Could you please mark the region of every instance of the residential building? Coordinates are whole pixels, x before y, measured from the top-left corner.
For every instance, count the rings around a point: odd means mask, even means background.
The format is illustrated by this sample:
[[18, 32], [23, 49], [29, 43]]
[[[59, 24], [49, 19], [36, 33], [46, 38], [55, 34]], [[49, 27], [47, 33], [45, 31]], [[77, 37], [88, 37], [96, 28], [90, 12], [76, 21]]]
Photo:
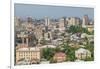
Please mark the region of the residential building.
[[89, 20], [88, 15], [84, 15], [82, 21], [82, 27], [86, 28], [86, 24], [87, 26], [89, 24]]
[[75, 51], [75, 56], [76, 58], [81, 60], [81, 59], [85, 60], [83, 59], [91, 58], [91, 52], [88, 50], [83, 48], [79, 48], [79, 49]]
[[60, 18], [59, 21], [59, 30], [61, 31], [65, 30], [65, 22], [66, 22], [64, 18]]
[[54, 54], [53, 60], [57, 62], [64, 62], [66, 60], [66, 56], [68, 56], [64, 53], [62, 52], [58, 52]]
[[45, 26], [49, 26], [50, 25], [50, 21], [49, 17], [45, 17]]
[[80, 18], [74, 17], [68, 17], [67, 19], [66, 17], [67, 26], [75, 25], [79, 25], [80, 23]]
[[[31, 64], [38, 63], [40, 60], [40, 49], [36, 47], [24, 47], [22, 48], [16, 49], [16, 64], [19, 64], [19, 62], [24, 62], [22, 63], [26, 64], [24, 63], [29, 64], [27, 63]], [[26, 61], [26, 62], [25, 63], [25, 61]]]
[[92, 25], [87, 25], [87, 28], [89, 32], [93, 32], [94, 30], [94, 26]]

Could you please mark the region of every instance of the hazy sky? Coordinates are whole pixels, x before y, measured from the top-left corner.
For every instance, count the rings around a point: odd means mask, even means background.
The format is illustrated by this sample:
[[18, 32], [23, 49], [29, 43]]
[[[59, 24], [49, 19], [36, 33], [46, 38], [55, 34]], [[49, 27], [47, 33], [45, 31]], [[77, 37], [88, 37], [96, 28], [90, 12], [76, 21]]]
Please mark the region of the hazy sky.
[[24, 17], [24, 18], [30, 16], [36, 18], [45, 18], [43, 17], [47, 16], [51, 18], [59, 18], [64, 16], [68, 17], [72, 17], [70, 16], [74, 17], [78, 17], [82, 18], [85, 14], [86, 16], [87, 14], [90, 19], [94, 19], [94, 9], [92, 8], [76, 7], [72, 7], [64, 6], [55, 6], [41, 5], [27, 4], [15, 4], [14, 7], [15, 12], [15, 16]]

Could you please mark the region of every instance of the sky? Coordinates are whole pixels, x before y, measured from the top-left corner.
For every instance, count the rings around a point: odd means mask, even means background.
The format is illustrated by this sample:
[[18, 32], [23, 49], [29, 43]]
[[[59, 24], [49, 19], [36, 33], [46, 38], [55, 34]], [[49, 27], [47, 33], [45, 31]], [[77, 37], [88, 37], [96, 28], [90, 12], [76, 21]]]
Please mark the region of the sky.
[[31, 16], [31, 17], [39, 19], [44, 18], [46, 16], [50, 17], [51, 18], [59, 18], [64, 16], [69, 17], [77, 17], [81, 18], [85, 15], [89, 15], [87, 16], [91, 19], [94, 19], [94, 9], [92, 8], [82, 7], [78, 7], [64, 6], [57, 6], [43, 5], [28, 4], [21, 4], [15, 3], [14, 8], [14, 15], [20, 17], [24, 18], [27, 17]]

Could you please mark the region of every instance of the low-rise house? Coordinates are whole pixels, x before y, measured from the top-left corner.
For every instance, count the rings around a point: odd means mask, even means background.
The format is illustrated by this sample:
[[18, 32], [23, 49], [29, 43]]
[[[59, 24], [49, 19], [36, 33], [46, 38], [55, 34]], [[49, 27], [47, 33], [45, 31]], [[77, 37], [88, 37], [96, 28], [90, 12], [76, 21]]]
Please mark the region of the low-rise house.
[[92, 32], [94, 30], [94, 26], [92, 25], [88, 25], [87, 27], [89, 32]]
[[79, 48], [79, 43], [75, 41], [72, 41], [68, 44], [70, 47]]
[[88, 41], [91, 42], [89, 43], [94, 42], [94, 35], [88, 35]]
[[75, 51], [75, 56], [76, 58], [81, 60], [82, 59], [91, 58], [91, 52], [88, 50], [83, 48], [79, 48], [79, 49]]
[[72, 40], [76, 41], [81, 39], [79, 38], [81, 37], [77, 36], [77, 34], [74, 34], [70, 36], [70, 40], [72, 41]]
[[81, 36], [81, 38], [83, 38], [87, 37], [88, 34], [84, 33], [82, 33]]
[[56, 52], [53, 58], [54, 61], [57, 62], [64, 62], [66, 59], [66, 54], [62, 52], [58, 52], [57, 54]]

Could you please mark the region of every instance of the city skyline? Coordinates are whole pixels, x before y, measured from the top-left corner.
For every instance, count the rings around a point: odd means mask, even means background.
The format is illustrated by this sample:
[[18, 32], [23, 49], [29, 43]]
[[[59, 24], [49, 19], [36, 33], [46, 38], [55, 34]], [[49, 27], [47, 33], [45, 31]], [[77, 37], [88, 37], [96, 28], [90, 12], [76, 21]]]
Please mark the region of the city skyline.
[[47, 16], [51, 18], [56, 18], [65, 17], [63, 16], [68, 17], [78, 17], [82, 19], [84, 15], [88, 15], [89, 18], [93, 20], [94, 20], [94, 9], [93, 8], [81, 7], [76, 7], [62, 6], [55, 6], [45, 5], [41, 5], [27, 4], [17, 4], [16, 2], [14, 9], [15, 7], [15, 16], [21, 17], [24, 18], [31, 16], [29, 17], [40, 19], [45, 17], [43, 16]]
[[[14, 54], [15, 61], [14, 59], [15, 65], [24, 65], [41, 64], [47, 64], [58, 63], [69, 62], [94, 61], [94, 18], [93, 20], [94, 11], [92, 8], [88, 8], [68, 7], [55, 6], [39, 5], [29, 5], [23, 4], [21, 5], [17, 4], [19, 5], [15, 5], [15, 9], [14, 24], [15, 29], [14, 32], [15, 32], [14, 36], [15, 44], [14, 48], [15, 56]], [[22, 21], [21, 19], [22, 17]], [[42, 18], [44, 19], [41, 19]]]

